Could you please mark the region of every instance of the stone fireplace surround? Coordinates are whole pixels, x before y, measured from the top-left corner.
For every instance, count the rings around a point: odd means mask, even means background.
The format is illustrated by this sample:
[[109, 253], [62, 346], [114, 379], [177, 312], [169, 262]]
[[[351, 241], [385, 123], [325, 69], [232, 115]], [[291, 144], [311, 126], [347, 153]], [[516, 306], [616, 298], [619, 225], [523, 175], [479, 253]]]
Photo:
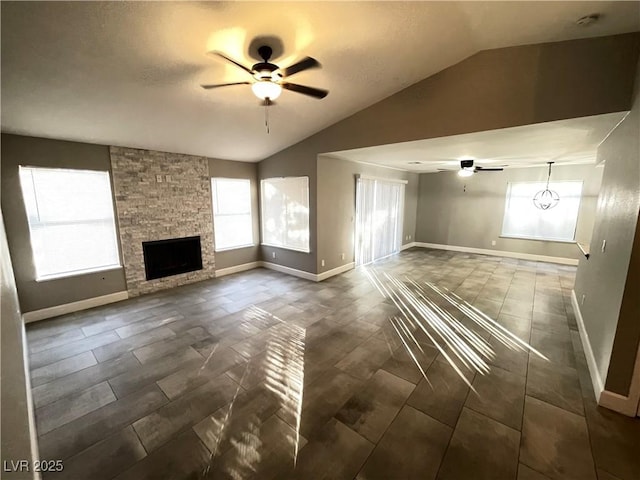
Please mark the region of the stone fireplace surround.
[[[122, 256], [129, 296], [136, 296], [215, 277], [215, 266], [211, 190], [207, 158], [188, 155], [112, 146], [110, 152], [113, 184]], [[146, 281], [142, 242], [193, 236], [201, 236], [201, 244], [203, 269], [197, 271]]]

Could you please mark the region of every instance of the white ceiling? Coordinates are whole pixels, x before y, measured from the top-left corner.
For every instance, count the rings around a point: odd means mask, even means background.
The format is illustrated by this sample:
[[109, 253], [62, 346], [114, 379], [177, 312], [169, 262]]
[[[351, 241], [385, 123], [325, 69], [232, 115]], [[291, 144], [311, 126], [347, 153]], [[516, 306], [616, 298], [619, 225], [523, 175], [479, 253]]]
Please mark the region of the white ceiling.
[[[640, 30], [640, 3], [636, 2], [566, 2], [225, 2], [1, 2], [2, 131], [15, 133], [177, 152], [256, 162], [478, 51], [491, 48], [604, 35]], [[248, 56], [248, 46], [256, 36], [275, 35], [283, 41], [284, 53], [272, 61], [285, 67], [307, 54], [321, 61], [324, 68], [300, 73], [292, 81], [331, 90], [323, 101], [285, 91], [270, 112], [271, 134], [264, 132], [264, 113], [247, 85], [209, 91], [199, 88], [200, 84], [246, 80], [242, 71], [204, 54], [216, 48], [250, 66], [256, 61]], [[601, 21], [588, 27], [578, 27], [574, 20], [595, 11], [604, 15]]]
[[552, 161], [558, 164], [593, 164], [596, 160], [596, 149], [616, 125], [626, 117], [626, 112], [621, 112], [488, 131], [358, 149], [331, 153], [332, 156], [348, 160], [384, 166], [415, 172], [434, 172], [440, 169], [459, 169], [461, 159], [474, 159], [474, 164], [488, 167], [502, 165], [510, 167], [526, 167], [543, 165], [547, 162]]

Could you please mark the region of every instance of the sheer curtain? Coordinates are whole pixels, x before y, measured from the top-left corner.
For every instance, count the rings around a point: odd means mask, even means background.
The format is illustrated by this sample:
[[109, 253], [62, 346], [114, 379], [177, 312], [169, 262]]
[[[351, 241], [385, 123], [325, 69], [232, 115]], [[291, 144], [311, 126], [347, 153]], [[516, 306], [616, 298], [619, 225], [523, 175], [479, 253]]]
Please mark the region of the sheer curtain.
[[361, 177], [357, 178], [356, 198], [356, 265], [366, 264], [394, 253], [398, 252], [401, 244], [402, 217], [405, 187], [404, 183]]

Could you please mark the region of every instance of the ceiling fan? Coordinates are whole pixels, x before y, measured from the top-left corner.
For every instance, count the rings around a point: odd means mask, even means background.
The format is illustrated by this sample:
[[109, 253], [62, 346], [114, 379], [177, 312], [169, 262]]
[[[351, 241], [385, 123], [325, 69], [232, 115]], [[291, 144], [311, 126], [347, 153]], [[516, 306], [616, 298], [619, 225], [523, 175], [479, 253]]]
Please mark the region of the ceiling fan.
[[258, 48], [258, 53], [263, 61], [255, 64], [249, 68], [221, 53], [216, 51], [209, 52], [209, 54], [219, 57], [231, 63], [246, 72], [253, 78], [246, 81], [222, 84], [200, 85], [205, 89], [213, 89], [227, 86], [240, 85], [250, 85], [254, 94], [267, 106], [271, 105], [275, 99], [279, 97], [283, 89], [320, 99], [326, 97], [329, 92], [326, 90], [283, 81], [298, 73], [308, 69], [321, 67], [320, 62], [308, 56], [288, 67], [284, 68], [269, 62], [273, 52], [271, 47], [264, 45]]
[[[504, 171], [504, 165], [497, 167], [490, 167], [474, 166], [474, 160], [472, 159], [460, 160], [460, 168], [458, 171], [458, 175], [464, 177], [472, 176], [475, 173], [483, 172], [500, 171]], [[444, 171], [453, 171], [448, 169], [438, 169], [439, 172]]]

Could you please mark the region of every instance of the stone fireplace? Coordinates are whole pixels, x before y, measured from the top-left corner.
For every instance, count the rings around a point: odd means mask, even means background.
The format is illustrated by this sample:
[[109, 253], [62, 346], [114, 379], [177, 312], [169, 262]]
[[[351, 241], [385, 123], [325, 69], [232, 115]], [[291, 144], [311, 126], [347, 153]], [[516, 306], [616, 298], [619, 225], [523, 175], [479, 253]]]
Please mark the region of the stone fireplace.
[[[135, 296], [215, 277], [215, 268], [210, 178], [208, 170], [208, 160], [203, 157], [111, 146], [110, 151], [114, 192], [123, 260], [129, 296]], [[145, 245], [156, 248], [156, 267], [163, 271], [162, 275], [148, 275], [149, 260], [145, 266]], [[199, 237], [200, 265], [194, 253], [183, 249], [187, 240]], [[170, 250], [161, 250], [172, 241], [177, 242], [178, 248], [173, 254]], [[184, 266], [190, 262], [196, 265]]]

